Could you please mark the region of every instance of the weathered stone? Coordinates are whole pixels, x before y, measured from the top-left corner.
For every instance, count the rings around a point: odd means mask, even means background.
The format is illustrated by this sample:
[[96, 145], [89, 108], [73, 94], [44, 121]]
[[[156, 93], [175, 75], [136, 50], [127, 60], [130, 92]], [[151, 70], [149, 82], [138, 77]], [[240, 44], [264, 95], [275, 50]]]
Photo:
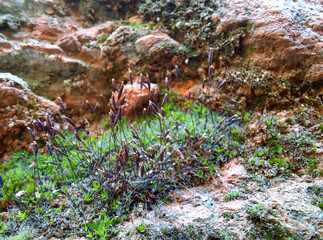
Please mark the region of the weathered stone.
[[[321, 56], [322, 52], [322, 17], [320, 13], [317, 1], [304, 2], [302, 1], [266, 1], [262, 0], [252, 1], [228, 0], [223, 2], [221, 6], [214, 16], [220, 16], [220, 22], [216, 31], [218, 35], [229, 32], [239, 27], [249, 28], [249, 34], [244, 38], [242, 49], [249, 49], [253, 52], [244, 61], [250, 60], [254, 66], [260, 66], [281, 73], [283, 70], [286, 78], [290, 69], [309, 66], [313, 64], [323, 64]], [[321, 73], [317, 75], [310, 71], [306, 76], [306, 81], [318, 81]], [[322, 72], [321, 68], [315, 66], [316, 69]]]
[[87, 44], [91, 41], [99, 40], [100, 37], [104, 34], [109, 34], [113, 31], [116, 26], [116, 24], [112, 22], [108, 21], [106, 23], [94, 26], [94, 27], [82, 29], [63, 36], [62, 38], [58, 40], [56, 44], [63, 48], [63, 49], [67, 51], [76, 53], [78, 48], [83, 44], [87, 43]]
[[14, 31], [18, 30], [18, 29], [21, 25], [19, 19], [18, 19], [14, 16], [11, 14], [1, 14], [0, 17], [0, 28], [7, 28], [7, 26], [10, 30]]
[[50, 55], [60, 55], [64, 54], [63, 50], [57, 46], [51, 44], [41, 43], [39, 44], [24, 44], [20, 45], [21, 49], [21, 50], [32, 49], [33, 51], [40, 52]]
[[14, 50], [18, 48], [12, 41], [9, 41], [5, 39], [0, 38], [0, 54], [4, 53], [4, 54]]
[[[158, 85], [156, 84], [151, 83], [151, 88], [150, 90], [144, 86], [141, 90], [140, 84], [136, 82], [135, 81], [133, 85], [129, 84], [125, 85], [124, 87], [123, 94], [118, 102], [119, 104], [121, 99], [126, 93], [127, 97], [126, 95], [127, 103], [126, 101], [127, 106], [123, 108], [123, 112], [122, 113], [129, 117], [133, 117], [137, 114], [135, 113], [142, 111], [143, 109], [148, 107], [149, 100], [153, 100], [154, 98], [154, 93], [156, 90], [158, 94], [160, 90]], [[118, 92], [115, 92], [114, 94], [116, 101], [118, 98]]]
[[323, 63], [321, 64], [313, 64], [308, 71], [306, 75], [307, 82], [308, 81], [310, 82], [323, 81]]
[[237, 159], [234, 159], [224, 166], [223, 171], [221, 174], [221, 179], [226, 182], [238, 186], [242, 181], [246, 179], [247, 175], [247, 172], [243, 165], [241, 163], [241, 158], [239, 162]]
[[57, 21], [58, 20], [47, 16], [42, 16], [40, 17], [35, 19], [34, 23], [32, 24], [31, 31], [31, 37], [38, 40], [43, 41], [54, 42], [58, 40], [64, 33], [68, 28], [68, 23], [64, 23], [64, 24]]
[[128, 20], [130, 24], [136, 24], [134, 23], [139, 24], [140, 24], [144, 21], [143, 20], [142, 16], [136, 15], [132, 17], [128, 19]]
[[72, 35], [68, 35], [61, 38], [55, 43], [66, 52], [75, 54], [79, 52], [82, 46], [81, 42], [77, 39], [77, 37]]
[[166, 34], [161, 32], [154, 32], [150, 34], [149, 34], [138, 39], [135, 44], [136, 44], [136, 48], [138, 52], [145, 54], [148, 54], [151, 49], [157, 44], [164, 43], [171, 46], [179, 48], [180, 46], [180, 44], [176, 41], [170, 37]]
[[213, 13], [211, 17], [212, 22], [215, 23], [219, 22], [220, 21], [220, 17], [217, 13]]
[[0, 137], [1, 141], [0, 148], [0, 159], [6, 160], [10, 157], [10, 153], [15, 150], [18, 150], [22, 148], [28, 148], [31, 141], [29, 134], [25, 127], [32, 125], [33, 121], [39, 118], [44, 120], [47, 109], [56, 114], [58, 113], [58, 107], [54, 102], [35, 95], [27, 88], [27, 83], [18, 77], [8, 73], [0, 73]]

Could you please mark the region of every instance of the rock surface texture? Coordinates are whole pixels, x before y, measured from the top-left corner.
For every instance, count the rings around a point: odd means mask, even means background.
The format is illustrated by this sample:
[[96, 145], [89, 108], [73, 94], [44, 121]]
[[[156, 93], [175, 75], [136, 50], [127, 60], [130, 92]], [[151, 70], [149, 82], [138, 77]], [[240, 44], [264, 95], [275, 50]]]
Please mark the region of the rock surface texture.
[[[248, 33], [242, 43], [242, 48], [253, 52], [244, 61], [251, 61], [252, 65], [259, 66], [271, 70], [277, 71], [292, 82], [299, 83], [303, 81], [315, 81], [322, 80], [322, 67], [318, 67], [323, 65], [322, 54], [323, 45], [322, 36], [323, 31], [322, 26], [322, 13], [320, 1], [237, 1], [223, 1], [222, 4], [226, 7], [220, 7], [218, 11], [214, 14], [220, 19], [216, 31], [217, 35], [231, 31], [236, 28], [241, 27], [245, 27]], [[308, 71], [313, 71], [312, 68], [317, 70], [316, 75], [307, 74]], [[290, 68], [295, 71], [285, 71]]]
[[[131, 204], [134, 210], [128, 215], [131, 221], [121, 223], [113, 233], [115, 239], [322, 239], [323, 233], [322, 193], [323, 157], [323, 5], [322, 0], [153, 0], [5, 0], [0, 2], [0, 162], [9, 160], [13, 151], [21, 149], [32, 150], [30, 136], [26, 127], [34, 127], [35, 118], [45, 122], [47, 111], [62, 118], [62, 108], [56, 105], [59, 96], [63, 99], [69, 117], [76, 121], [75, 136], [91, 121], [100, 120], [105, 121], [112, 106], [109, 100], [113, 95], [117, 102], [127, 94], [121, 115], [133, 120], [151, 101], [169, 94], [167, 100], [172, 101], [189, 113], [189, 105], [194, 102], [205, 105], [228, 119], [234, 115], [232, 122], [246, 131], [239, 132], [229, 125], [226, 130], [235, 138], [241, 152], [229, 152], [207, 184], [184, 190], [182, 186], [170, 193], [172, 201], [157, 199], [154, 212], [138, 203]], [[55, 223], [47, 218], [48, 225], [40, 227], [39, 221], [27, 226], [27, 230], [41, 239], [63, 238], [68, 234], [74, 234], [76, 229], [82, 231], [79, 240], [86, 237], [85, 224], [103, 217], [93, 210], [92, 192], [100, 192], [91, 186], [86, 191], [89, 202], [85, 203], [83, 195], [78, 203], [80, 211], [67, 207], [71, 198], [59, 194], [57, 213], [64, 217], [66, 228], [61, 224], [63, 220], [55, 215]], [[121, 164], [123, 148], [119, 149], [102, 150], [95, 158], [95, 164], [89, 164], [91, 178], [95, 175], [101, 161], [118, 157]], [[168, 144], [164, 149], [181, 152], [180, 144], [173, 145], [177, 137], [171, 131], [175, 126], [162, 136], [156, 135], [159, 153], [163, 143]], [[4, 214], [0, 214], [0, 237], [5, 228], [1, 220], [6, 220]], [[137, 155], [143, 169], [147, 157]], [[200, 144], [191, 146], [204, 153], [202, 148], [203, 136]], [[23, 219], [25, 213], [20, 210], [13, 213]], [[114, 92], [115, 88], [123, 85], [123, 93]], [[188, 142], [196, 137], [186, 131]], [[26, 230], [25, 222], [18, 220], [17, 224]], [[146, 74], [150, 76], [151, 84], [149, 92]], [[80, 154], [89, 154], [76, 144]], [[95, 140], [100, 136], [99, 132], [88, 139]], [[91, 114], [87, 106], [95, 107], [95, 112]], [[137, 227], [143, 224], [145, 228], [141, 233]], [[228, 151], [217, 146], [214, 151]], [[107, 217], [109, 224], [117, 218]], [[45, 194], [48, 207], [52, 203]], [[118, 210], [118, 203], [112, 201], [115, 209]], [[200, 156], [180, 156], [196, 159]], [[122, 174], [128, 176], [123, 165]], [[35, 220], [27, 214], [29, 222]], [[39, 227], [35, 232], [31, 226]], [[132, 143], [125, 140], [125, 146]], [[141, 75], [145, 82], [142, 87]], [[119, 112], [115, 106], [115, 115]]]
[[46, 111], [49, 110], [54, 114], [58, 114], [58, 106], [53, 102], [42, 97], [40, 97], [32, 93], [27, 87], [27, 83], [20, 78], [9, 73], [0, 73], [0, 137], [1, 141], [0, 148], [0, 157], [7, 161], [10, 157], [9, 153], [15, 150], [20, 149], [23, 147], [27, 148], [31, 142], [30, 136], [26, 128], [27, 126], [32, 127], [35, 120], [39, 118], [45, 121]]
[[116, 102], [118, 105], [123, 97], [124, 97], [128, 100], [127, 101], [124, 108], [122, 113], [129, 117], [132, 117], [137, 115], [137, 114], [141, 115], [141, 113], [144, 108], [148, 108], [149, 103], [150, 99], [152, 102], [154, 99], [155, 94], [159, 95], [160, 91], [160, 90], [157, 84], [150, 84], [150, 89], [148, 89], [148, 86], [146, 82], [142, 88], [141, 84], [137, 82], [134, 82], [132, 86], [131, 84], [124, 85], [122, 95], [120, 95], [120, 99], [118, 101], [118, 97], [119, 93], [116, 91], [114, 94], [115, 100], [116, 98]]
[[[322, 212], [319, 208], [311, 204], [310, 198], [313, 187], [322, 184], [322, 180], [318, 179], [312, 181], [305, 177], [297, 177], [280, 183], [268, 182], [263, 179], [257, 182], [251, 181], [250, 176], [239, 161], [234, 160], [224, 166], [220, 175], [216, 180], [205, 186], [196, 187], [181, 191], [176, 197], [176, 202], [168, 205], [161, 205], [158, 210], [150, 211], [144, 211], [140, 214], [133, 214], [131, 221], [122, 226], [120, 233], [115, 239], [148, 239], [161, 238], [170, 239], [174, 238], [179, 239], [227, 239], [223, 237], [238, 239], [246, 239], [250, 238], [261, 239], [258, 234], [270, 235], [274, 239], [278, 239], [282, 236], [297, 235], [302, 239], [318, 239], [323, 233], [321, 220]], [[145, 225], [147, 234], [143, 235], [136, 230], [140, 224]], [[239, 192], [240, 196], [232, 200], [227, 197], [230, 192]], [[310, 215], [312, 218], [305, 217]]]

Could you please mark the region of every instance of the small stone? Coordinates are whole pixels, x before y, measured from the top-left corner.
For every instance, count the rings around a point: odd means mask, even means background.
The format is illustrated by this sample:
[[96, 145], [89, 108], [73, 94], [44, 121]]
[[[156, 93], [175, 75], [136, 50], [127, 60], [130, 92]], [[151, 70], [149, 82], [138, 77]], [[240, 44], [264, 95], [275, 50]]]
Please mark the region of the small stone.
[[26, 190], [22, 190], [18, 192], [15, 196], [17, 198], [19, 198], [23, 196], [27, 193]]
[[[154, 92], [157, 91], [158, 94], [160, 90], [158, 85], [156, 84], [151, 83], [151, 88], [150, 90], [144, 87], [141, 89], [140, 85], [138, 82], [134, 82], [133, 85], [129, 84], [125, 85], [124, 88], [123, 93], [120, 99], [126, 94], [127, 94], [126, 99], [128, 100], [127, 102], [127, 106], [124, 107], [122, 113], [128, 116], [132, 116], [136, 114], [136, 112], [140, 112], [146, 106], [148, 106], [149, 100], [153, 100], [154, 96]], [[115, 95], [115, 99], [118, 99], [118, 91], [113, 94]]]
[[208, 196], [202, 196], [201, 199], [203, 202], [208, 200]]

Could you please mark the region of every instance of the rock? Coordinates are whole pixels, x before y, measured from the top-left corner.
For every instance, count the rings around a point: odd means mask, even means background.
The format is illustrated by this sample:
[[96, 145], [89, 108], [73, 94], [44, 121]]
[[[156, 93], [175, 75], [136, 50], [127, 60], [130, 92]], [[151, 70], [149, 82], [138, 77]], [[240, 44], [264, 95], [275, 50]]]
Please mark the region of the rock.
[[246, 82], [245, 83], [241, 83], [243, 84], [238, 88], [236, 93], [239, 95], [248, 96], [252, 95], [251, 94], [251, 87], [250, 83]]
[[323, 77], [323, 63], [321, 64], [313, 64], [308, 71], [305, 77], [309, 82], [316, 82], [321, 81], [322, 83]]
[[[78, 28], [72, 26], [69, 19], [65, 22], [59, 19], [47, 16], [42, 16], [35, 19], [31, 19], [31, 24], [22, 28], [15, 36], [16, 40], [7, 40], [5, 35], [1, 35], [0, 42], [0, 71], [5, 72], [9, 72], [23, 78], [27, 82], [32, 91], [39, 95], [52, 99], [57, 99], [58, 96], [68, 96], [69, 108], [79, 109], [82, 101], [89, 99], [96, 98], [96, 102], [100, 97], [100, 94], [107, 95], [108, 90], [106, 88], [105, 77], [101, 78], [100, 74], [106, 71], [106, 66], [107, 62], [100, 49], [96, 47], [92, 48], [85, 44], [95, 40], [100, 44], [107, 38], [109, 33], [113, 31], [115, 24], [111, 22], [107, 22], [90, 28], [74, 31]], [[68, 33], [63, 36], [64, 31]]]
[[[156, 65], [174, 65], [173, 60], [176, 52], [167, 53], [168, 49], [177, 51], [180, 44], [163, 32], [151, 32], [149, 28], [143, 29], [133, 26], [126, 26], [118, 27], [118, 24], [109, 21], [85, 29], [77, 15], [70, 11], [71, 16], [58, 15], [60, 7], [64, 8], [64, 4], [50, 1], [34, 6], [34, 1], [27, 6], [34, 7], [34, 11], [23, 11], [26, 17], [22, 26], [14, 34], [9, 31], [5, 32], [6, 36], [0, 36], [0, 72], [9, 72], [24, 79], [35, 94], [55, 100], [60, 95], [73, 111], [77, 112], [82, 101], [88, 100], [94, 103], [99, 100], [101, 94], [105, 96], [110, 95], [112, 88], [107, 84], [107, 80], [117, 76], [124, 81], [127, 77], [129, 68], [135, 67], [134, 72], [142, 67], [142, 58], [138, 58], [138, 53], [136, 49], [136, 40], [150, 33], [149, 47], [143, 38], [138, 42], [138, 46], [147, 47], [146, 51], [153, 52], [152, 56], [159, 60], [153, 65], [146, 69], [157, 82], [160, 78]], [[23, 3], [16, 2], [5, 4], [0, 2], [0, 6], [8, 7], [7, 11], [19, 19], [20, 15], [15, 9], [23, 8]], [[138, 21], [142, 17], [138, 15], [129, 21]], [[46, 10], [48, 14], [43, 15]], [[94, 12], [95, 17], [99, 16]], [[180, 64], [181, 60], [175, 63]]]
[[[147, 108], [149, 103], [149, 100], [153, 100], [154, 98], [154, 93], [155, 91], [160, 92], [159, 86], [156, 84], [151, 83], [151, 89], [150, 91], [146, 88], [141, 89], [139, 83], [135, 81], [133, 85], [127, 83], [124, 87], [123, 93], [120, 99], [126, 94], [127, 94], [127, 105], [123, 110], [123, 114], [124, 114], [128, 117], [135, 117], [137, 113], [138, 112], [142, 112], [143, 108]], [[119, 98], [118, 97], [118, 92], [114, 92], [115, 99]]]
[[68, 21], [64, 22], [60, 22], [56, 19], [51, 17], [46, 16], [42, 16], [40, 17], [35, 19], [33, 23], [31, 25], [31, 37], [40, 41], [44, 41], [53, 42], [57, 41], [64, 33], [65, 32], [69, 31], [68, 29], [70, 28], [69, 23]]
[[65, 52], [75, 54], [79, 52], [82, 46], [81, 42], [78, 40], [76, 36], [72, 35], [68, 35], [61, 38], [56, 42], [57, 46], [58, 46], [64, 50]]
[[174, 47], [179, 48], [180, 46], [180, 44], [176, 41], [170, 37], [166, 34], [161, 32], [155, 32], [150, 34], [149, 34], [138, 39], [135, 44], [136, 46], [136, 50], [141, 53], [144, 54], [148, 54], [152, 48], [158, 44], [165, 44], [165, 45]]
[[21, 25], [19, 19], [18, 19], [14, 16], [11, 14], [1, 14], [0, 19], [0, 28], [8, 28], [13, 31], [17, 31], [18, 29]]
[[133, 37], [141, 37], [149, 33], [147, 32], [149, 31], [139, 29], [132, 26], [120, 26], [108, 36], [107, 42], [113, 45], [120, 44], [121, 42], [125, 42], [130, 40], [128, 39], [132, 36]]
[[50, 44], [45, 43], [41, 43], [39, 44], [26, 44], [20, 45], [22, 51], [23, 50], [30, 49], [37, 52], [41, 52], [50, 55], [60, 55], [64, 54], [63, 50], [57, 46]]
[[34, 95], [27, 87], [27, 83], [21, 79], [9, 73], [0, 73], [0, 137], [1, 141], [0, 148], [0, 159], [4, 160], [8, 159], [12, 151], [28, 147], [31, 141], [31, 139], [26, 127], [31, 126], [34, 120], [39, 119], [45, 119], [46, 110], [49, 109], [53, 114], [58, 114], [58, 106], [53, 102], [44, 98]]
[[[263, 0], [250, 1], [230, 0], [222, 1], [221, 7], [214, 14], [214, 18], [220, 15], [220, 23], [217, 28], [216, 32], [218, 35], [228, 33], [240, 27], [249, 29], [248, 34], [244, 39], [242, 49], [253, 52], [244, 61], [250, 60], [254, 66], [260, 66], [284, 74], [287, 78], [290, 69], [296, 69], [305, 68], [313, 65], [317, 65], [314, 69], [319, 70], [319, 74], [315, 74], [310, 70], [306, 77], [305, 81], [317, 81], [322, 78], [322, 67], [323, 62], [320, 56], [323, 44], [322, 39], [322, 18], [318, 1], [302, 2], [304, 1], [281, 1], [277, 0], [268, 2]], [[301, 74], [305, 75], [306, 71]]]
[[[47, 238], [43, 236], [41, 236], [37, 238], [34, 239], [37, 240], [46, 240]], [[51, 240], [54, 240], [52, 237]], [[56, 240], [56, 239], [55, 238], [55, 240]]]
[[236, 159], [233, 159], [227, 164], [223, 167], [223, 172], [222, 170], [221, 177], [222, 181], [233, 184], [238, 186], [247, 176], [247, 172], [243, 165]]
[[61, 47], [64, 51], [75, 53], [77, 53], [79, 48], [84, 44], [88, 44], [89, 42], [98, 40], [103, 34], [110, 34], [114, 29], [116, 25], [115, 23], [109, 21], [107, 22], [90, 28], [82, 29], [64, 36], [58, 40], [56, 44]]
[[27, 82], [26, 82], [20, 78], [16, 76], [11, 74], [12, 73], [0, 73], [0, 79], [1, 77], [2, 81], [7, 82], [13, 86], [17, 87], [18, 88], [28, 89], [28, 85]]
[[12, 44], [12, 42], [2, 38], [0, 38], [0, 55], [1, 53], [5, 53], [15, 50], [17, 48], [13, 42]]
[[[218, 188], [213, 188], [208, 185], [201, 186], [180, 190], [179, 194], [184, 201], [178, 202], [174, 202], [160, 206], [159, 210], [147, 211], [141, 216], [135, 215], [131, 216], [132, 221], [125, 222], [120, 225], [120, 230], [116, 236], [111, 239], [132, 239], [141, 239], [135, 226], [142, 224], [146, 225], [147, 232], [145, 235], [146, 239], [160, 239], [173, 235], [176, 230], [177, 237], [179, 234], [185, 239], [218, 239], [212, 237], [207, 238], [201, 237], [211, 232], [221, 234], [219, 237], [225, 235], [235, 239], [247, 239], [251, 234], [258, 239], [265, 239], [265, 236], [271, 235], [274, 239], [278, 239], [284, 234], [284, 236], [297, 236], [302, 239], [310, 239], [321, 235], [322, 231], [321, 220], [322, 216], [322, 212], [318, 206], [313, 205], [313, 201], [317, 196], [310, 196], [310, 189], [315, 189], [322, 185], [322, 179], [318, 180], [315, 184], [299, 177], [292, 177], [285, 179], [273, 179], [270, 186], [263, 183], [268, 181], [255, 175], [250, 181], [241, 181], [238, 186], [247, 195], [238, 199], [222, 201], [223, 191]], [[223, 167], [223, 171], [228, 172], [230, 168], [239, 174], [232, 174], [232, 181], [236, 177], [246, 175], [238, 173], [243, 165], [234, 160]], [[220, 186], [222, 189], [226, 187], [230, 188], [230, 183], [226, 182]], [[159, 229], [167, 229], [167, 231], [162, 231]], [[198, 234], [192, 235], [193, 232]]]
[[13, 87], [0, 86], [0, 107], [5, 108], [3, 107], [14, 105], [18, 103], [21, 98], [23, 98], [23, 91], [18, 89], [12, 88]]
[[15, 197], [18, 198], [19, 198], [25, 195], [27, 192], [26, 190], [22, 190], [20, 191], [17, 193], [16, 193]]
[[64, 80], [69, 79], [73, 79], [78, 75], [88, 72], [92, 68], [88, 65], [81, 61], [64, 56], [60, 56], [61, 51], [57, 46], [53, 46], [49, 44], [30, 44], [26, 45], [20, 45], [21, 48], [4, 54], [0, 54], [0, 71], [5, 72], [9, 72], [20, 77], [23, 77], [28, 84], [31, 90], [37, 94], [45, 97], [55, 99], [66, 92], [66, 84], [64, 84]]
[[141, 16], [137, 15], [134, 16], [128, 19], [128, 22], [131, 24], [136, 24], [134, 23], [138, 24], [141, 24], [143, 22], [143, 18]]
[[55, 13], [54, 9], [50, 8], [51, 9], [46, 10], [46, 14], [51, 15], [53, 15]]
[[83, 44], [90, 41], [98, 40], [101, 36], [105, 34], [106, 35], [111, 34], [116, 27], [117, 25], [114, 23], [110, 21], [108, 21], [102, 24], [98, 25], [97, 25], [93, 27], [79, 30], [80, 31], [75, 32], [75, 34], [79, 41]]
[[219, 22], [220, 21], [220, 17], [217, 13], [213, 13], [211, 17], [212, 22], [215, 23]]

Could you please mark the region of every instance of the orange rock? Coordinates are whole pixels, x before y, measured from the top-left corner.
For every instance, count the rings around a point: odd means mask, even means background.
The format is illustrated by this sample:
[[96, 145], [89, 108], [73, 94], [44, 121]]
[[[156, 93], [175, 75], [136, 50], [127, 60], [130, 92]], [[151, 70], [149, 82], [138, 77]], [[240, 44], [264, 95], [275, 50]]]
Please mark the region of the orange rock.
[[141, 24], [143, 22], [143, 18], [141, 16], [137, 15], [134, 16], [128, 19], [128, 22], [131, 24], [138, 23], [136, 24]]
[[319, 81], [323, 79], [323, 64], [313, 64], [310, 68], [305, 77], [306, 77], [307, 80], [313, 82], [315, 81]]
[[[141, 89], [139, 83], [135, 81], [133, 85], [129, 84], [125, 85], [124, 88], [123, 93], [120, 99], [126, 94], [127, 94], [126, 100], [127, 99], [128, 101], [126, 102], [127, 106], [123, 108], [123, 114], [124, 114], [129, 117], [133, 117], [136, 112], [140, 111], [144, 108], [148, 108], [149, 100], [153, 100], [155, 91], [160, 92], [159, 86], [156, 84], [151, 83], [151, 89], [150, 91], [146, 88]], [[114, 92], [115, 99], [119, 98], [118, 97], [118, 92]]]
[[233, 159], [223, 167], [223, 171], [221, 173], [222, 180], [226, 181], [224, 182], [230, 183], [235, 185], [239, 185], [239, 183], [247, 177], [247, 172], [244, 167], [237, 159]]
[[48, 16], [42, 16], [38, 18], [37, 19], [35, 23], [34, 23], [32, 27], [31, 34], [32, 38], [42, 41], [43, 40], [50, 42], [56, 41], [58, 39], [63, 35], [66, 30], [64, 29], [63, 28], [62, 24], [52, 20], [52, 18]]
[[71, 35], [67, 35], [59, 39], [56, 43], [56, 45], [57, 45], [61, 48], [66, 52], [70, 53], [74, 53], [75, 54], [79, 52], [82, 45], [80, 41], [78, 40], [76, 36]]
[[254, 1], [224, 0], [222, 6], [212, 16], [212, 22], [218, 22], [217, 16], [221, 17], [216, 32], [219, 35], [223, 33], [227, 33], [240, 27], [247, 29], [247, 26], [251, 27], [242, 43], [243, 48], [252, 50], [252, 54], [245, 58], [244, 61], [250, 61], [251, 65], [263, 67], [270, 70], [277, 71], [278, 74], [283, 74], [285, 78], [292, 79], [296, 75], [289, 75], [291, 69], [296, 69], [307, 68], [312, 65], [305, 79], [307, 81], [319, 81], [322, 77], [322, 58], [320, 57], [322, 52], [322, 15], [320, 12], [320, 4], [316, 1], [305, 2], [303, 1], [291, 1], [287, 4], [279, 0], [269, 1], [258, 0]]
[[114, 23], [109, 21], [105, 22], [105, 23], [88, 28], [84, 29], [82, 29], [71, 34], [70, 33], [70, 37], [72, 35], [74, 36], [83, 44], [90, 41], [96, 40], [103, 34], [108, 34], [112, 33], [117, 24]]
[[27, 84], [21, 79], [11, 74], [5, 73], [1, 73], [0, 76], [0, 137], [1, 141], [0, 148], [0, 160], [7, 160], [12, 151], [21, 149], [22, 147], [27, 148], [31, 141], [30, 136], [26, 128], [27, 126], [31, 126], [33, 122], [37, 118], [44, 119], [47, 108], [57, 115], [58, 111], [58, 107], [54, 102], [38, 96], [34, 94], [27, 88]]
[[112, 22], [108, 21], [108, 22], [90, 28], [82, 29], [78, 31], [68, 34], [60, 38], [56, 43], [59, 46], [65, 51], [73, 53], [77, 53], [79, 52], [82, 45], [83, 44], [88, 43], [92, 41], [98, 40], [101, 36], [103, 34], [110, 34], [114, 29], [116, 25]]
[[216, 23], [220, 21], [220, 18], [218, 14], [217, 13], [213, 13], [211, 16], [211, 19], [213, 23]]
[[0, 107], [5, 108], [3, 107], [14, 105], [18, 103], [20, 99], [21, 100], [24, 100], [23, 97], [24, 92], [21, 90], [17, 89], [13, 87], [9, 87], [2, 84], [0, 84]]
[[42, 43], [39, 44], [24, 44], [20, 45], [21, 49], [23, 50], [27, 49], [31, 49], [35, 51], [42, 52], [50, 55], [63, 54], [65, 54], [64, 53], [60, 47], [50, 44]]
[[164, 43], [172, 45], [170, 46], [180, 47], [180, 44], [176, 41], [170, 37], [166, 34], [161, 32], [156, 32], [149, 34], [138, 39], [137, 39], [136, 43], [136, 47], [137, 51], [142, 52], [140, 53], [148, 54], [151, 48], [155, 45], [159, 43]]
[[0, 37], [0, 53], [6, 53], [14, 50], [16, 47], [12, 42], [7, 40]]

